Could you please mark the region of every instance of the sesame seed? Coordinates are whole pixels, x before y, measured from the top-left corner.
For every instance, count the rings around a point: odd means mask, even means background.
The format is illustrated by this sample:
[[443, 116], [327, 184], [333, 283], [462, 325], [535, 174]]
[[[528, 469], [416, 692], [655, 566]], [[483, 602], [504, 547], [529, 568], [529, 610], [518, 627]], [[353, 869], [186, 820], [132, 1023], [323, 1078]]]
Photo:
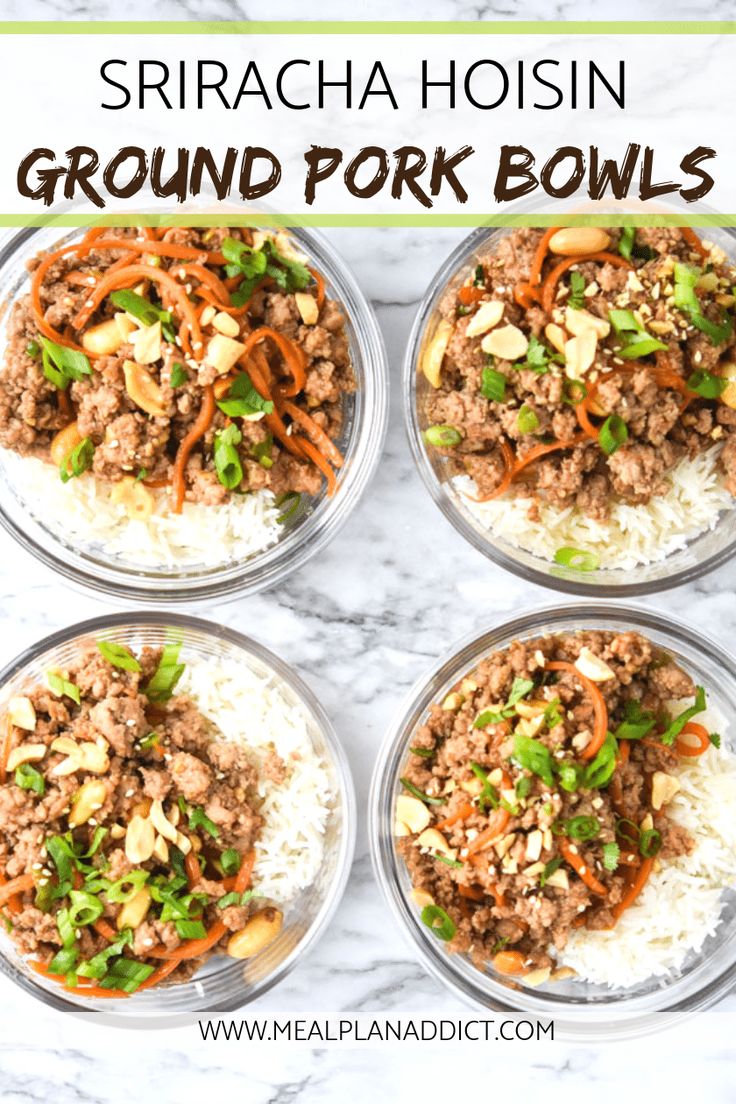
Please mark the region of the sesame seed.
[[40, 879], [39, 880], [39, 886], [44, 886], [48, 883], [49, 879], [47, 878], [42, 878]]
[[98, 822], [96, 818], [90, 817], [88, 821], [88, 824], [96, 827]]
[[126, 791], [124, 796], [127, 798], [130, 798], [134, 796], [135, 792], [136, 791], [132, 788]]
[[43, 864], [39, 862], [37, 862], [32, 864], [32, 869], [35, 870], [40, 870], [43, 868]]
[[129, 727], [134, 727], [136, 723], [135, 719], [131, 718], [126, 721], [126, 725]]
[[150, 937], [143, 940], [143, 945], [146, 946], [152, 946], [154, 942], [154, 940]]

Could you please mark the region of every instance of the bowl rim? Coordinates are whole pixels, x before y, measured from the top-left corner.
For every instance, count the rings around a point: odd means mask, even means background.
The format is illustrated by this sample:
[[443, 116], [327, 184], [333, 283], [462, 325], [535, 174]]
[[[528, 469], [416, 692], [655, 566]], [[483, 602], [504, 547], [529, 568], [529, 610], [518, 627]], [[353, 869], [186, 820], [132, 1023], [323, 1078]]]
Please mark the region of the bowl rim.
[[[175, 576], [152, 576], [146, 585], [146, 569], [116, 564], [116, 556], [108, 553], [98, 565], [88, 559], [70, 562], [63, 545], [47, 530], [32, 536], [22, 521], [11, 516], [0, 500], [0, 526], [29, 554], [84, 594], [102, 594], [118, 605], [132, 601], [154, 609], [162, 601], [181, 606], [204, 599], [230, 601], [242, 595], [254, 594], [277, 585], [323, 550], [341, 530], [361, 500], [377, 470], [388, 427], [390, 375], [385, 342], [373, 308], [348, 262], [322, 233], [311, 228], [293, 227], [287, 231], [315, 263], [329, 272], [328, 285], [334, 281], [338, 301], [343, 304], [362, 375], [355, 392], [355, 413], [351, 445], [335, 496], [328, 500], [323, 487], [308, 518], [275, 542], [242, 561], [213, 567], [200, 577], [194, 573], [183, 581]], [[52, 226], [25, 227], [0, 239], [0, 275], [12, 261], [32, 256], [39, 234], [57, 234], [54, 240], [37, 248], [51, 248], [84, 232], [85, 228]], [[7, 313], [13, 303], [7, 303], [2, 321], [4, 345]], [[192, 226], [197, 224], [197, 211], [191, 211]], [[233, 213], [232, 225], [238, 225], [238, 215]]]
[[[708, 977], [696, 992], [661, 1008], [635, 1010], [612, 1022], [587, 1019], [592, 1002], [584, 998], [577, 1002], [578, 1013], [566, 1020], [570, 1009], [544, 1005], [534, 991], [521, 990], [524, 1000], [521, 1006], [508, 996], [511, 992], [480, 970], [476, 974], [488, 983], [472, 985], [476, 978], [472, 967], [467, 981], [455, 964], [465, 956], [448, 954], [439, 942], [427, 940], [397, 876], [401, 863], [396, 857], [390, 814], [398, 778], [397, 764], [413, 728], [437, 693], [427, 694], [431, 686], [452, 676], [453, 680], [479, 662], [494, 647], [505, 647], [510, 640], [544, 626], [554, 632], [554, 623], [574, 619], [612, 618], [640, 632], [655, 629], [675, 640], [679, 637], [723, 667], [736, 685], [736, 660], [713, 638], [690, 628], [689, 624], [653, 607], [605, 601], [536, 605], [523, 614], [511, 618], [491, 619], [490, 627], [479, 633], [477, 627], [456, 640], [419, 676], [398, 705], [377, 754], [368, 799], [368, 833], [373, 871], [389, 910], [411, 952], [427, 972], [464, 1004], [477, 1010], [493, 1010], [514, 1017], [555, 1021], [555, 1038], [576, 1044], [620, 1041], [654, 1033], [713, 1006], [733, 989], [736, 978], [736, 947], [731, 962], [714, 978]], [[618, 1007], [647, 1000], [641, 996], [618, 1001]], [[597, 1002], [599, 1008], [606, 1008], [605, 1002]]]
[[[611, 581], [595, 583], [580, 577], [552, 574], [515, 558], [493, 544], [490, 531], [486, 538], [466, 519], [443, 481], [437, 475], [422, 439], [416, 397], [417, 361], [423, 337], [434, 313], [440, 296], [468, 261], [475, 249], [493, 236], [510, 233], [519, 227], [486, 224], [475, 228], [460, 241], [441, 263], [430, 280], [416, 310], [404, 352], [401, 381], [405, 432], [416, 469], [435, 503], [452, 526], [473, 547], [498, 566], [527, 581], [554, 591], [593, 599], [639, 597], [664, 591], [693, 581], [715, 570], [731, 559], [736, 551], [736, 538], [707, 557], [661, 578], [637, 582], [615, 582], [611, 571]], [[736, 240], [736, 231], [728, 227], [713, 227], [730, 235]], [[530, 210], [530, 205], [518, 204], [518, 210]], [[622, 568], [618, 574], [628, 575]], [[564, 222], [565, 215], [561, 212], [560, 219]]]
[[0, 972], [33, 997], [59, 1010], [109, 1026], [127, 1029], [163, 1029], [194, 1024], [205, 1017], [234, 1011], [256, 1001], [287, 977], [324, 935], [342, 899], [352, 867], [357, 834], [357, 805], [354, 783], [347, 754], [326, 712], [314, 693], [293, 668], [264, 645], [232, 628], [198, 617], [155, 610], [95, 616], [59, 629], [28, 646], [0, 670], [0, 688], [46, 651], [111, 628], [181, 627], [222, 641], [267, 667], [296, 695], [318, 727], [325, 743], [335, 775], [343, 811], [333, 881], [308, 930], [289, 954], [264, 979], [253, 983], [251, 995], [227, 998], [192, 1012], [117, 1015], [113, 1012], [94, 1010], [64, 999], [60, 992], [36, 985], [30, 976], [11, 966], [4, 953], [0, 953]]

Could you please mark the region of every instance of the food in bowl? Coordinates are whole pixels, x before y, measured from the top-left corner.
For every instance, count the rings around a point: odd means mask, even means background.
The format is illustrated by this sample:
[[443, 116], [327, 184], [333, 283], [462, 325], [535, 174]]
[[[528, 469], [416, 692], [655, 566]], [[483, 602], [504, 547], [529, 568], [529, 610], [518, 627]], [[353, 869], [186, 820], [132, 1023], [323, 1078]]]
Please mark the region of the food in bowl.
[[466, 955], [474, 965], [533, 986], [568, 978], [623, 988], [679, 968], [716, 928], [724, 903], [723, 887], [736, 885], [735, 831], [730, 810], [736, 797], [736, 757], [722, 745], [703, 690], [674, 658], [638, 632], [585, 630], [532, 637], [493, 651], [459, 681], [413, 733], [395, 804], [395, 844], [408, 872], [423, 923], [453, 952]]
[[57, 982], [76, 997], [126, 997], [154, 986], [187, 981], [212, 955], [252, 958], [278, 937], [296, 895], [315, 880], [323, 863], [325, 833], [334, 799], [327, 768], [311, 746], [304, 710], [288, 701], [271, 679], [233, 661], [204, 659], [186, 662], [174, 637], [165, 647], [133, 649], [103, 638], [80, 645], [75, 661], [46, 673], [45, 683], [30, 683], [8, 701], [0, 761], [0, 903], [9, 941], [38, 973]]
[[720, 248], [702, 241], [690, 228], [580, 228], [514, 229], [477, 257], [477, 264], [461, 286], [453, 285], [441, 299], [438, 318], [424, 345], [419, 364], [431, 387], [421, 412], [426, 448], [444, 463], [461, 501], [479, 523], [512, 545], [573, 570], [622, 569], [663, 559], [715, 525], [721, 512], [731, 507], [736, 487], [736, 366], [733, 314], [736, 271]]
[[342, 456], [335, 442], [342, 429], [344, 398], [355, 386], [344, 314], [326, 293], [323, 279], [287, 236], [236, 228], [95, 229], [73, 244], [35, 256], [30, 262], [31, 287], [13, 306], [0, 376], [0, 446], [19, 454], [10, 471], [33, 509], [64, 532], [138, 564], [218, 563], [244, 559], [275, 542], [304, 497], [334, 492]]

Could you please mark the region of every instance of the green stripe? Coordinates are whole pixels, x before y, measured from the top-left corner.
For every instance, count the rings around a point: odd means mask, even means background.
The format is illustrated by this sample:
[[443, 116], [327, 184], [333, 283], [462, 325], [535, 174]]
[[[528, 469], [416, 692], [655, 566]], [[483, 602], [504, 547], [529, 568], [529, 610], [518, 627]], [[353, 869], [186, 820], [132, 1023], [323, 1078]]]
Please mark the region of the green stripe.
[[57, 35], [238, 35], [410, 35], [414, 36], [435, 35], [645, 35], [730, 35], [736, 33], [735, 21], [593, 21], [589, 22], [539, 21], [503, 21], [429, 21], [318, 21], [310, 22], [238, 21], [196, 22], [174, 21], [118, 21], [100, 22], [78, 21], [0, 21], [0, 33], [10, 35], [38, 34]]
[[374, 214], [294, 213], [272, 214], [154, 214], [64, 215], [44, 214], [34, 215], [0, 214], [0, 227], [81, 227], [104, 226], [116, 227], [153, 226], [217, 227], [221, 226], [288, 227], [455, 227], [500, 226], [504, 227], [579, 226], [622, 226], [626, 225], [656, 227], [665, 226], [736, 227], [736, 214], [685, 214], [543, 214], [537, 213], [491, 214], [479, 213], [448, 214], [436, 213]]

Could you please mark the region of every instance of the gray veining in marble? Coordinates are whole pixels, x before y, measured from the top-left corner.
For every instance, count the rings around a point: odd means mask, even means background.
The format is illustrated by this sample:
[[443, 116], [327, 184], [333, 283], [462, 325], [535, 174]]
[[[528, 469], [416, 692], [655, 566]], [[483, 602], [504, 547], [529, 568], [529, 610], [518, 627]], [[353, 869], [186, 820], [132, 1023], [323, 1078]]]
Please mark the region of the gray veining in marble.
[[[326, 555], [276, 592], [219, 607], [216, 617], [253, 634], [296, 666], [320, 697], [348, 749], [358, 791], [361, 821], [356, 861], [349, 886], [330, 933], [282, 986], [261, 1000], [260, 1013], [340, 1013], [425, 1011], [451, 1017], [465, 1010], [422, 971], [391, 924], [370, 869], [364, 824], [368, 785], [376, 751], [396, 705], [413, 681], [459, 636], [554, 596], [502, 573], [469, 548], [435, 509], [415, 474], [404, 435], [398, 383], [399, 364], [412, 315], [427, 278], [459, 238], [461, 231], [352, 230], [328, 232], [374, 302], [388, 344], [393, 382], [392, 417], [384, 458], [370, 492]], [[201, 1043], [193, 1028], [163, 1034], [114, 1032], [47, 1011], [5, 982], [0, 982], [0, 1099], [6, 1104], [53, 1100], [57, 1103], [190, 1100], [194, 1094], [261, 1104], [424, 1099], [533, 1094], [544, 1100], [638, 1098], [657, 1065], [658, 1095], [680, 1100], [679, 1083], [710, 1104], [732, 1100], [732, 1016], [736, 1003], [682, 1032], [598, 1052], [556, 1044], [501, 1045], [463, 1050], [462, 1079], [458, 1082], [458, 1051], [440, 1048], [408, 1052], [299, 1049]], [[158, 5], [131, 0], [123, 8], [105, 0], [5, 0], [0, 7], [4, 19], [229, 19], [360, 18], [479, 19], [730, 18], [736, 6], [727, 0], [708, 4], [586, 0], [468, 3], [463, 0], [371, 0], [357, 10], [337, 0], [321, 0], [316, 13], [291, 0], [166, 0]], [[74, 594], [4, 539], [0, 541], [0, 603], [6, 628], [0, 636], [0, 663], [53, 627], [107, 610], [106, 604]], [[691, 619], [728, 646], [736, 624], [736, 566], [647, 603]], [[210, 617], [216, 611], [203, 605], [196, 611]]]

